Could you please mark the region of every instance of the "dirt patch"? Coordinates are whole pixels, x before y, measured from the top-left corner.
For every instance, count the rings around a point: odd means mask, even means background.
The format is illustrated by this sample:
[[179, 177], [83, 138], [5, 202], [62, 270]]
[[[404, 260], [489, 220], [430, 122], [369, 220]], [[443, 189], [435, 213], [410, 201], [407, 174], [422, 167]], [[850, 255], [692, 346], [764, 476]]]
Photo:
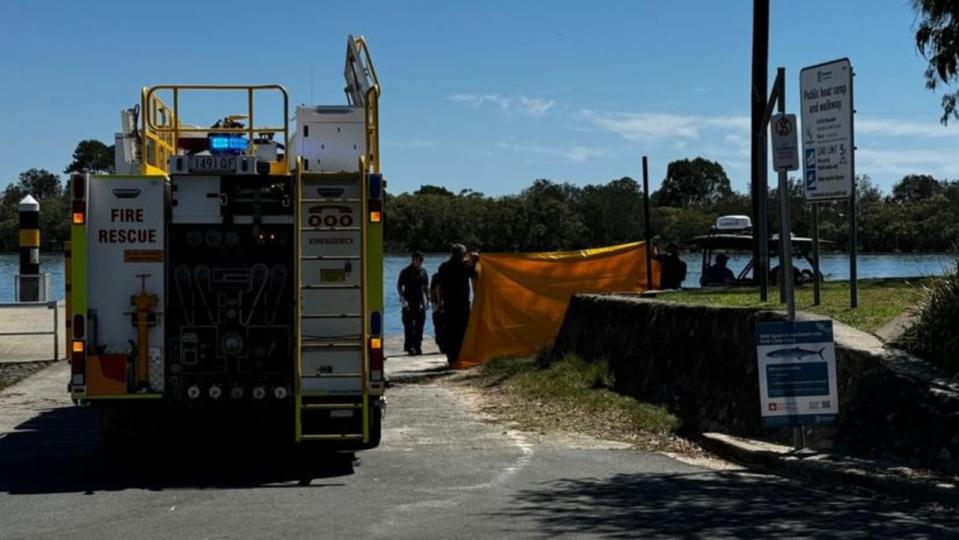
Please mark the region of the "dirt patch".
[[479, 367], [433, 381], [437, 383], [452, 386], [487, 420], [506, 425], [513, 429], [538, 435], [574, 446], [602, 448], [631, 448], [664, 453], [687, 461], [692, 460], [703, 464], [713, 460], [713, 456], [695, 443], [671, 433], [638, 431], [631, 428], [629, 419], [616, 410], [606, 410], [599, 414], [565, 400], [551, 399], [531, 399], [508, 381], [493, 381], [481, 375]]
[[35, 361], [8, 363], [0, 363], [0, 391], [12, 385], [55, 363], [55, 361], [50, 360], [48, 361]]

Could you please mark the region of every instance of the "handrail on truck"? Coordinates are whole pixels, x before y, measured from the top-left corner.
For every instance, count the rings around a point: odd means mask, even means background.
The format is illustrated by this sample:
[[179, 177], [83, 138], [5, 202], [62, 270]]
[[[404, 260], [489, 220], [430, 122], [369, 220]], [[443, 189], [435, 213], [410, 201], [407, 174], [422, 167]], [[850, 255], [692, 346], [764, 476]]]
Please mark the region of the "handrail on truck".
[[141, 174], [146, 175], [166, 174], [168, 167], [169, 158], [176, 153], [177, 140], [173, 134], [154, 129], [148, 129], [147, 117], [149, 116], [151, 125], [155, 123], [154, 119], [158, 120], [163, 128], [176, 127], [179, 123], [176, 112], [167, 105], [164, 101], [144, 87], [141, 91], [141, 102], [140, 107], [141, 125], [140, 152]]
[[[255, 139], [256, 134], [283, 134], [284, 151], [288, 151], [289, 143], [289, 100], [287, 91], [283, 86], [274, 84], [264, 85], [194, 84], [164, 84], [144, 88], [142, 96], [142, 128], [144, 135], [144, 149], [143, 156], [147, 156], [146, 149], [147, 140], [172, 139], [172, 146], [162, 145], [163, 149], [172, 150], [170, 154], [175, 154], [180, 135], [184, 133], [218, 133], [247, 135], [249, 139], [247, 154], [254, 155], [256, 146]], [[247, 94], [247, 127], [240, 128], [226, 127], [194, 127], [181, 124], [179, 110], [181, 93], [189, 91], [241, 91]], [[283, 100], [283, 126], [279, 127], [265, 125], [256, 127], [254, 112], [254, 94], [258, 91], [274, 91], [279, 93]], [[164, 173], [168, 171], [167, 154], [166, 159], [150, 165], [144, 157], [144, 174], [148, 174], [147, 167], [152, 166]], [[156, 96], [159, 91], [172, 91], [173, 103], [172, 109]], [[289, 169], [284, 157], [283, 165], [284, 173]]]

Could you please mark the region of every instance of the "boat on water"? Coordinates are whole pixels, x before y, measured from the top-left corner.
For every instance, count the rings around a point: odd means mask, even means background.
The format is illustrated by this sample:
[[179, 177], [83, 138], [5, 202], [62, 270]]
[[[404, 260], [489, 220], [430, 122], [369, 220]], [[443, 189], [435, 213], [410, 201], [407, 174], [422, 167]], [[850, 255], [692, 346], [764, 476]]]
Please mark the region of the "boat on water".
[[[685, 242], [686, 247], [701, 252], [701, 262], [700, 285], [704, 287], [718, 285], [707, 281], [708, 269], [715, 256], [732, 252], [753, 252], [753, 229], [750, 217], [743, 215], [728, 215], [718, 217], [708, 233], [694, 237]], [[799, 285], [814, 281], [814, 275], [818, 274], [819, 280], [823, 280], [822, 273], [813, 271], [817, 266], [814, 261], [813, 238], [790, 235], [794, 263], [801, 260], [808, 264], [808, 268], [794, 267], [794, 281]], [[736, 274], [734, 281], [724, 283], [720, 286], [749, 286], [759, 284], [755, 274], [756, 260], [752, 256], [745, 266]], [[780, 249], [780, 236], [775, 234], [768, 237], [769, 253], [777, 257]], [[780, 269], [778, 265], [771, 269], [769, 283], [773, 284], [778, 283]], [[820, 240], [820, 246], [830, 246], [832, 242]]]

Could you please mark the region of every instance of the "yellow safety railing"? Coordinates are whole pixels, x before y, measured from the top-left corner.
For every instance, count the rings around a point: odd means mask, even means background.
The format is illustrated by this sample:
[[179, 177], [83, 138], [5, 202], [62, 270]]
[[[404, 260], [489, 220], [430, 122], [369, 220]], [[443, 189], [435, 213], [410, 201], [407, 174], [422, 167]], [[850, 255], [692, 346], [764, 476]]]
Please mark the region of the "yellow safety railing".
[[[365, 121], [366, 155], [359, 157], [362, 216], [365, 224], [368, 213], [368, 183], [365, 176], [366, 172], [380, 173], [380, 157], [378, 125], [378, 101], [380, 94], [380, 86], [373, 62], [364, 38], [360, 36], [354, 40], [363, 56], [373, 82], [372, 86], [366, 91], [365, 108]], [[363, 283], [362, 294], [362, 304], [364, 309], [363, 326], [362, 396], [363, 404], [362, 415], [364, 444], [369, 441], [369, 348], [370, 330], [369, 326], [368, 281], [367, 225], [361, 228], [361, 271]]]
[[375, 173], [380, 173], [380, 154], [378, 124], [378, 101], [381, 93], [381, 89], [377, 74], [367, 45], [363, 36], [359, 36], [354, 40], [364, 58], [364, 62], [368, 68], [373, 83], [366, 93], [365, 105], [366, 115], [366, 141], [367, 155], [366, 164]]
[[[249, 142], [247, 153], [253, 155], [256, 149], [256, 135], [270, 135], [283, 134], [284, 153], [288, 151], [289, 143], [289, 99], [286, 89], [279, 85], [212, 85], [188, 84], [172, 85], [168, 84], [143, 88], [142, 101], [143, 160], [144, 168], [154, 167], [166, 173], [168, 165], [168, 158], [176, 152], [176, 146], [182, 133], [222, 133], [247, 135]], [[188, 91], [222, 91], [245, 92], [247, 99], [247, 127], [195, 127], [182, 125], [179, 111], [181, 95]], [[276, 91], [282, 96], [283, 106], [283, 123], [281, 127], [255, 124], [254, 105], [254, 94], [259, 91]], [[147, 161], [147, 141], [154, 141], [161, 152]], [[172, 93], [173, 104], [171, 109], [156, 94], [161, 91], [168, 91]], [[281, 173], [286, 174], [289, 169], [284, 156]]]
[[150, 122], [160, 125], [164, 129], [172, 128], [178, 125], [177, 114], [157, 96], [149, 92], [147, 88], [143, 88], [141, 92], [141, 99], [140, 112], [142, 121], [140, 149], [141, 174], [146, 175], [166, 174], [170, 157], [176, 154], [176, 139], [173, 133], [147, 129], [147, 116], [154, 120]]

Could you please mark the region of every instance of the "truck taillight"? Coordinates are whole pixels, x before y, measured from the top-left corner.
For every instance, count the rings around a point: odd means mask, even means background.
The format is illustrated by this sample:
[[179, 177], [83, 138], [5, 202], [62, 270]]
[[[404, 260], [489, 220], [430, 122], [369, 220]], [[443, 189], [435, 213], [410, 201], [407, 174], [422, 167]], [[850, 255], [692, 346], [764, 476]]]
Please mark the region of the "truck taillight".
[[382, 200], [378, 199], [373, 199], [368, 201], [369, 219], [371, 223], [380, 223], [382, 220]]
[[383, 178], [381, 174], [375, 173], [367, 175], [368, 187], [368, 201], [367, 201], [369, 220], [372, 223], [381, 223], [383, 220], [383, 203], [382, 199], [383, 191]]
[[71, 386], [76, 387], [85, 385], [85, 342], [81, 340], [75, 340], [71, 342], [71, 353], [70, 357], [71, 371]]
[[75, 200], [72, 204], [72, 223], [76, 225], [81, 225], [85, 224], [86, 205], [85, 201], [81, 200]]
[[378, 337], [371, 337], [369, 340], [369, 355], [370, 377], [370, 381], [383, 381], [384, 352], [382, 338]]
[[85, 200], [86, 190], [86, 176], [82, 174], [73, 174], [71, 178], [72, 205], [71, 209], [72, 219], [72, 224], [81, 225], [85, 224], [86, 204]]

